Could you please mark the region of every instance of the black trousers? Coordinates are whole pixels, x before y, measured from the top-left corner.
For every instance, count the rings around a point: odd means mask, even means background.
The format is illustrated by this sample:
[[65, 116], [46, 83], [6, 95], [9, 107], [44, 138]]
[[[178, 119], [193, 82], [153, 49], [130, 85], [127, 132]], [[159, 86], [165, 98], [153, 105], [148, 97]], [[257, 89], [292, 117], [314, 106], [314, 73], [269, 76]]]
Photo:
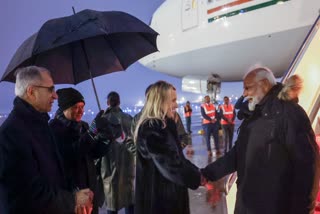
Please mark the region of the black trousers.
[[223, 133], [223, 138], [225, 146], [225, 153], [231, 150], [231, 149], [233, 145], [233, 140], [234, 128], [234, 124], [229, 124], [225, 125], [222, 125]]

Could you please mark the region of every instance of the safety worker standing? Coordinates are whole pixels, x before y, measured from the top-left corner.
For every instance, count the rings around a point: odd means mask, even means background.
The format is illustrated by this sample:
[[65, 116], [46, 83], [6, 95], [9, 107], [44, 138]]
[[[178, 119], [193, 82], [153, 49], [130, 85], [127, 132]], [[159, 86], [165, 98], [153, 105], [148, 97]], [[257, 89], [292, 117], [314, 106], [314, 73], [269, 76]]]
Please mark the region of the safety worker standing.
[[187, 131], [190, 135], [192, 133], [191, 128], [191, 123], [192, 109], [189, 101], [187, 101], [185, 106], [184, 107], [184, 114], [186, 122]]
[[205, 132], [205, 138], [207, 146], [208, 156], [212, 156], [211, 146], [210, 141], [211, 134], [213, 135], [216, 152], [216, 155], [220, 155], [221, 153], [219, 149], [219, 138], [218, 134], [219, 124], [217, 118], [218, 115], [216, 111], [216, 107], [210, 102], [210, 98], [208, 95], [204, 97], [204, 102], [201, 106], [201, 115], [203, 119], [202, 121], [202, 125]]
[[225, 96], [224, 99], [224, 104], [220, 106], [220, 113], [221, 121], [220, 121], [223, 131], [223, 138], [225, 146], [225, 153], [231, 150], [233, 141], [234, 128], [235, 122], [234, 122], [236, 114], [234, 106], [230, 103], [229, 97]]

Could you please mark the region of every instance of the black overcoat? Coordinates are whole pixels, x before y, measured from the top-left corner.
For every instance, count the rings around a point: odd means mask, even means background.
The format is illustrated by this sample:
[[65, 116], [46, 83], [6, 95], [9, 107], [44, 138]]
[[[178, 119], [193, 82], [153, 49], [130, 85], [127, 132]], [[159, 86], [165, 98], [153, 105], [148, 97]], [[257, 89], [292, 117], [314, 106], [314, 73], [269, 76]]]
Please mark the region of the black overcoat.
[[20, 98], [16, 97], [14, 101], [14, 107], [7, 119], [2, 125], [0, 129], [0, 147], [2, 155], [3, 166], [0, 182], [7, 192], [8, 203], [9, 207], [9, 213], [16, 214], [27, 213], [40, 214], [53, 213], [51, 214], [62, 213], [73, 213], [75, 206], [75, 200], [74, 196], [67, 186], [61, 159], [50, 128], [48, 124], [49, 117], [47, 113], [41, 113], [37, 111], [30, 105]]
[[221, 158], [200, 171], [211, 180], [216, 180], [232, 172], [237, 171], [238, 176], [237, 185], [238, 190], [237, 195], [235, 213], [238, 214], [307, 214], [312, 212], [315, 195], [318, 188], [319, 176], [319, 154], [314, 135], [309, 119], [303, 109], [295, 102], [278, 100], [277, 95], [281, 87], [278, 85], [273, 87], [256, 108], [252, 116], [244, 120], [241, 126], [237, 141], [231, 151]]
[[102, 195], [97, 193], [103, 191], [102, 186], [102, 181], [100, 184], [96, 170], [95, 163], [95, 159], [101, 158], [110, 146], [98, 141], [97, 141], [90, 137], [88, 130], [88, 124], [83, 121], [78, 122], [72, 121], [68, 121], [67, 119], [61, 120], [56, 118], [50, 121], [49, 125], [52, 129], [61, 155], [62, 155], [65, 172], [67, 176], [69, 187], [73, 189], [77, 188], [81, 189], [88, 188], [93, 191], [95, 195], [94, 200], [94, 205], [93, 214], [98, 212], [98, 207], [102, 205], [105, 197], [101, 198]]
[[198, 168], [186, 159], [183, 155], [175, 124], [173, 120], [167, 119], [167, 126], [163, 129], [162, 121], [154, 119], [152, 125], [148, 119], [140, 126], [137, 139], [137, 152], [136, 181], [136, 200], [135, 213], [144, 214], [190, 214], [189, 205], [188, 188], [195, 189], [200, 185], [200, 176]]

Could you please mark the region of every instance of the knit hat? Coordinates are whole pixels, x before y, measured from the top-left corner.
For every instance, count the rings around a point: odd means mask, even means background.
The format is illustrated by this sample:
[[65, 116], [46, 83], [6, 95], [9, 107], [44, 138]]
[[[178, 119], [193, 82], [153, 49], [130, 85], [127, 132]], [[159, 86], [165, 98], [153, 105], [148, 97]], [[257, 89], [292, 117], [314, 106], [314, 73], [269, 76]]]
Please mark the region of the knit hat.
[[63, 111], [74, 105], [79, 102], [81, 102], [85, 103], [84, 98], [80, 92], [73, 88], [64, 88], [56, 91], [56, 92], [58, 96], [58, 104], [59, 108]]

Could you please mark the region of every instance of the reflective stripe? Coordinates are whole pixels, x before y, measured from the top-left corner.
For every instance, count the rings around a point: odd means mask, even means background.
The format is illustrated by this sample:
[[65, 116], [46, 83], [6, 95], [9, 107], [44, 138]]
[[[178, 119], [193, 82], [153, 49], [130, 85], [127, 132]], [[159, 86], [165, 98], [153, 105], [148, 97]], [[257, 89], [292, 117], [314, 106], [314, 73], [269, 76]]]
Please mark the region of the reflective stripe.
[[[228, 104], [230, 105], [225, 106], [227, 105], [222, 105], [220, 106], [220, 110], [222, 110], [223, 114], [226, 117], [224, 118], [231, 119], [232, 119], [234, 115], [233, 112], [234, 112], [234, 108], [232, 104]], [[227, 122], [227, 121], [222, 118], [221, 117], [221, 121], [220, 121], [222, 125], [230, 124]], [[231, 124], [234, 124], [234, 120], [233, 122]]]
[[188, 108], [185, 106], [184, 108], [186, 112], [184, 114], [185, 117], [191, 117], [192, 113], [193, 112], [189, 111], [186, 110], [188, 110], [192, 108]]
[[[200, 106], [203, 107], [204, 110], [206, 115], [210, 117], [211, 119], [215, 119], [215, 106], [212, 104], [207, 104], [205, 103]], [[203, 119], [202, 123], [204, 124], [213, 123], [215, 122], [212, 122], [204, 118]]]
[[185, 117], [191, 117], [192, 112], [191, 114], [191, 112], [186, 112], [185, 115]]

